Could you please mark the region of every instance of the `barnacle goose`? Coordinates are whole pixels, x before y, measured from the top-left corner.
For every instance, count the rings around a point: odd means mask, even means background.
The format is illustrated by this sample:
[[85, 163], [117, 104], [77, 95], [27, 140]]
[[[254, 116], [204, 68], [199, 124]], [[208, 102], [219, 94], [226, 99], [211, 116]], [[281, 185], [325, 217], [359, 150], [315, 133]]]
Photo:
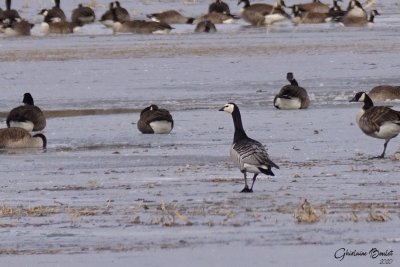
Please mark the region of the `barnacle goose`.
[[278, 109], [304, 109], [309, 107], [310, 101], [309, 97], [306, 90], [298, 85], [297, 81], [294, 78], [293, 73], [289, 72], [287, 75], [287, 79], [290, 83], [290, 85], [284, 85], [274, 99], [274, 106]]
[[137, 124], [137, 127], [139, 131], [145, 134], [166, 134], [170, 133], [173, 128], [174, 124], [173, 118], [169, 111], [165, 109], [161, 109], [156, 105], [152, 104], [141, 111], [140, 117]]
[[21, 128], [11, 127], [13, 128], [8, 128], [0, 129], [0, 148], [10, 149], [15, 148], [46, 148], [47, 143], [47, 139], [44, 135], [40, 133], [33, 136], [25, 129]]
[[373, 158], [384, 158], [387, 145], [390, 140], [395, 137], [400, 133], [400, 111], [397, 111], [385, 106], [374, 106], [373, 102], [366, 92], [358, 92], [349, 102], [363, 102], [364, 104], [362, 108], [358, 113], [356, 117], [356, 121], [361, 130], [367, 135], [376, 138], [385, 139], [384, 149], [381, 155]]
[[12, 109], [8, 115], [6, 122], [8, 127], [18, 127], [26, 129], [28, 131], [40, 131], [44, 129], [46, 125], [46, 119], [43, 113], [40, 108], [34, 105], [33, 99], [30, 93], [25, 93], [23, 99], [24, 105]]
[[[224, 111], [230, 113], [232, 116], [235, 129], [233, 143], [230, 152], [231, 158], [240, 166], [240, 171], [244, 174], [245, 186], [241, 192], [253, 192], [253, 187], [258, 174], [263, 173], [267, 175], [274, 176], [274, 174], [271, 169], [273, 167], [280, 169], [275, 163], [270, 160], [266, 148], [259, 142], [248, 137], [243, 128], [240, 111], [237, 105], [233, 103], [227, 103], [218, 111]], [[247, 172], [254, 173], [252, 184], [250, 188], [248, 187], [247, 180]]]

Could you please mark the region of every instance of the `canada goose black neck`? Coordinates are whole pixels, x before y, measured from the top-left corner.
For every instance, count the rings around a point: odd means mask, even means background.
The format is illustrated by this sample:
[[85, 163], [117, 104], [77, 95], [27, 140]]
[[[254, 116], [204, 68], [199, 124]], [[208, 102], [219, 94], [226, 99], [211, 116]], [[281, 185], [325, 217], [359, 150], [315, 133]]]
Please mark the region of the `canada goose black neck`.
[[43, 142], [43, 148], [45, 149], [47, 146], [47, 139], [44, 134], [38, 133], [40, 134], [36, 134], [32, 137], [37, 138], [41, 138]]
[[6, 0], [6, 10], [10, 11], [11, 9], [11, 0]]
[[365, 93], [364, 100], [364, 104], [363, 109], [366, 110], [372, 108], [374, 105], [372, 99], [368, 96], [369, 95]]
[[32, 106], [34, 105], [34, 101], [30, 93], [25, 93], [23, 99], [23, 103], [27, 105], [32, 105]]
[[55, 7], [60, 8], [60, 0], [56, 0], [54, 1], [55, 3]]

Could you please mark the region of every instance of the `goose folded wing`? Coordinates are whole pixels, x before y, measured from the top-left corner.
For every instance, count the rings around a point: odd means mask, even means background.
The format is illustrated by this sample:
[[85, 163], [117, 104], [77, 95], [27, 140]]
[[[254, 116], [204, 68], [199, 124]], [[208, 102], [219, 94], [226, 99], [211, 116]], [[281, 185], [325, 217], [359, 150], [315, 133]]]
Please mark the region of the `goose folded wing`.
[[366, 111], [366, 112], [360, 119], [360, 123], [361, 125], [362, 123], [364, 132], [369, 133], [379, 131], [380, 126], [384, 124], [384, 123], [391, 122], [400, 125], [400, 112], [398, 111], [393, 110], [388, 107], [382, 106], [378, 106], [380, 107], [374, 107]]
[[155, 121], [165, 120], [171, 122], [173, 121], [171, 114], [166, 110], [160, 109], [161, 110], [154, 111], [150, 113], [146, 119], [146, 122], [149, 123]]
[[233, 148], [237, 153], [239, 158], [239, 161], [241, 165], [245, 163], [256, 166], [267, 165], [272, 167], [279, 168], [277, 165], [270, 160], [266, 148], [262, 144], [255, 140], [248, 139], [245, 141], [236, 143]]

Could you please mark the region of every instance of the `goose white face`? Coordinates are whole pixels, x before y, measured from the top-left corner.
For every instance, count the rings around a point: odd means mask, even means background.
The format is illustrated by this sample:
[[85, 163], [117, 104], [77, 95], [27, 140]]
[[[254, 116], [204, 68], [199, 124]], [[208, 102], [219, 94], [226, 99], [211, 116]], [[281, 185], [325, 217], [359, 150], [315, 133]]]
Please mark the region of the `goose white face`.
[[223, 108], [219, 110], [227, 112], [232, 114], [234, 110], [234, 105], [229, 103], [227, 104], [225, 104]]
[[358, 100], [360, 102], [364, 102], [365, 100], [365, 93], [362, 93], [362, 94]]

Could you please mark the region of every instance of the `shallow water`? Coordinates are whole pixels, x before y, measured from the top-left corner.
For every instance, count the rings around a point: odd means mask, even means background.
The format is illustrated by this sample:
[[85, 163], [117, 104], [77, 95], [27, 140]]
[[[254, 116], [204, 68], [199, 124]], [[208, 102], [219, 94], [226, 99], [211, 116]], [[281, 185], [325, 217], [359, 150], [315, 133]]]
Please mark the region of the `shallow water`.
[[[149, 252], [175, 253], [188, 260], [187, 249], [210, 251], [216, 246], [223, 247], [223, 255], [230, 255], [229, 247], [236, 251], [243, 247], [254, 248], [258, 253], [253, 265], [264, 266], [266, 262], [296, 264], [306, 244], [322, 256], [315, 256], [314, 266], [339, 264], [326, 257], [342, 246], [353, 248], [377, 247], [381, 249], [393, 248], [398, 262], [399, 242], [399, 161], [394, 156], [398, 149], [399, 139], [393, 139], [388, 146], [386, 160], [368, 160], [383, 150], [383, 141], [365, 136], [355, 124], [355, 115], [361, 105], [347, 102], [359, 90], [367, 91], [378, 84], [398, 84], [399, 58], [398, 1], [379, 1], [378, 8], [382, 16], [377, 18], [375, 27], [364, 29], [349, 29], [330, 24], [294, 27], [288, 23], [265, 28], [248, 28], [241, 20], [235, 24], [218, 26], [219, 32], [215, 34], [193, 34], [191, 25], [179, 26], [169, 35], [148, 36], [124, 34], [112, 36], [111, 31], [98, 24], [85, 27], [76, 35], [42, 37], [35, 25], [34, 36], [27, 38], [8, 38], [1, 36], [0, 57], [2, 93], [0, 111], [3, 115], [20, 103], [23, 93], [31, 91], [37, 105], [49, 114], [45, 133], [49, 144], [47, 150], [2, 151], [0, 164], [1, 194], [0, 220], [2, 240], [0, 254], [22, 255], [41, 254], [56, 254], [60, 256], [44, 262], [48, 265], [65, 261], [61, 254], [83, 253], [95, 258], [99, 252], [122, 264], [121, 255], [143, 263], [149, 263]], [[239, 104], [248, 135], [266, 145], [273, 161], [280, 166], [273, 177], [258, 176], [253, 194], [244, 195], [239, 193], [243, 186], [243, 176], [227, 157], [233, 134], [232, 120], [229, 114], [216, 111], [229, 100]], [[298, 111], [282, 111], [272, 108], [272, 98], [285, 83], [285, 78], [288, 71], [293, 72], [300, 85], [307, 89], [312, 99], [310, 109]], [[175, 119], [175, 128], [170, 135], [142, 135], [137, 130], [138, 111], [151, 103], [170, 109]], [[313, 224], [296, 223], [295, 210], [305, 198], [312, 204], [319, 219]], [[125, 1], [129, 9], [137, 8], [139, 15], [177, 6], [181, 6], [181, 2], [141, 3], [136, 6], [133, 1]], [[202, 13], [208, 4], [202, 1], [183, 6], [188, 15]], [[282, 254], [298, 251], [293, 259], [270, 257], [278, 247]], [[19, 260], [17, 256], [1, 256], [0, 260], [10, 264]], [[223, 263], [243, 263], [249, 258], [244, 257]], [[38, 19], [31, 10], [25, 9], [27, 18]], [[384, 103], [400, 110], [399, 103]], [[98, 115], [87, 115], [89, 110], [98, 110]], [[74, 110], [75, 116], [67, 116], [67, 110]], [[258, 248], [266, 248], [270, 252], [262, 254]], [[38, 256], [32, 264], [43, 263]], [[373, 261], [366, 261], [365, 266], [377, 264]], [[68, 11], [71, 3], [63, 3]], [[21, 1], [12, 1], [17, 8]]]

